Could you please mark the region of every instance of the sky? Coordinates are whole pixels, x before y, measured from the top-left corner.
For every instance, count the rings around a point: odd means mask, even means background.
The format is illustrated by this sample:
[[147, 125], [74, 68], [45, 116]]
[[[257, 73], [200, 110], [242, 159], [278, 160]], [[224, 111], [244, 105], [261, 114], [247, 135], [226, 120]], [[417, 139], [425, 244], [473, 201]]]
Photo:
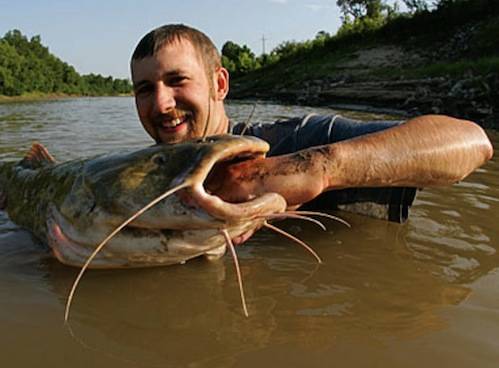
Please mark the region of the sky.
[[131, 0], [86, 0], [82, 1], [62, 0], [0, 0], [0, 36], [13, 29], [17, 29], [30, 38], [35, 35], [40, 35], [42, 44], [48, 47], [50, 52], [74, 67], [81, 74], [95, 73], [116, 78], [129, 78], [129, 60], [134, 48], [142, 36], [156, 27], [169, 23], [182, 23], [196, 28], [206, 33], [220, 50], [224, 43], [229, 40], [241, 45], [246, 45], [257, 55], [261, 54], [263, 46], [262, 37], [265, 37], [265, 49], [267, 53], [283, 41], [303, 41], [314, 38], [319, 31], [324, 31], [334, 34], [341, 24], [340, 13], [335, 0], [254, 0], [248, 1], [220, 0], [216, 1], [172, 0], [135, 1]]

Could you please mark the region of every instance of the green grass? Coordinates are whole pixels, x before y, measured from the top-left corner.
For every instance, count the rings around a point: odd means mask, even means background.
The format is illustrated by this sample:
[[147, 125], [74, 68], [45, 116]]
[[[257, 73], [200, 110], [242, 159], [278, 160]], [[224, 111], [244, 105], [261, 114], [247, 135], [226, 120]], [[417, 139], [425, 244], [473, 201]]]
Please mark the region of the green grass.
[[407, 77], [423, 78], [424, 77], [435, 77], [442, 76], [459, 77], [471, 71], [475, 75], [486, 75], [492, 73], [499, 73], [499, 57], [495, 56], [493, 57], [485, 57], [471, 61], [460, 61], [452, 63], [438, 63], [415, 69], [403, 71]]
[[[313, 58], [292, 63], [288, 63], [254, 72], [237, 80], [243, 91], [268, 91], [276, 88], [297, 89], [302, 88], [305, 82], [326, 77], [333, 77], [343, 73], [336, 66], [339, 60], [344, 59], [346, 55], [338, 53], [326, 55], [322, 58]], [[370, 80], [377, 79], [392, 80], [401, 77], [405, 79], [414, 79], [438, 77], [460, 78], [470, 72], [474, 75], [486, 75], [492, 73], [499, 74], [499, 55], [471, 60], [452, 62], [438, 63], [416, 68], [407, 69], [387, 68], [378, 68], [369, 70], [368, 74], [363, 75], [359, 80]]]
[[233, 83], [242, 86], [234, 89], [258, 91], [279, 88], [302, 88], [305, 81], [311, 81], [333, 76], [338, 73], [337, 64], [340, 60], [344, 60], [349, 57], [350, 52], [334, 52], [323, 50], [316, 52], [305, 55], [292, 60], [285, 60], [277, 64], [261, 69], [252, 72], [248, 74], [235, 79]]
[[[81, 95], [58, 93], [29, 92], [18, 96], [10, 96], [0, 95], [0, 104], [9, 103], [40, 101], [68, 98], [87, 97], [94, 97], [96, 96]], [[133, 96], [132, 92], [127, 94], [105, 95], [104, 96], [122, 97], [126, 97]], [[102, 95], [97, 96], [102, 98]]]
[[25, 93], [21, 95], [17, 96], [10, 96], [0, 95], [0, 103], [13, 103], [18, 102], [37, 101], [55, 99], [62, 98], [75, 97], [67, 94], [57, 93], [50, 93], [50, 94], [39, 92], [31, 92], [29, 93]]

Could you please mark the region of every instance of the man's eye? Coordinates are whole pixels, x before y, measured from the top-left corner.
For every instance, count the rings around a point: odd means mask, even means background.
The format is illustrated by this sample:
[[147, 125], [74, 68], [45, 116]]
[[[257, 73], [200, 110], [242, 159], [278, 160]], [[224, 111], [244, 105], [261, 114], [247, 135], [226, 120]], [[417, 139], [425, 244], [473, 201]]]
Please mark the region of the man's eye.
[[153, 87], [148, 85], [143, 85], [145, 86], [140, 86], [139, 88], [135, 89], [135, 94], [138, 95], [145, 95], [151, 93], [153, 89]]
[[174, 76], [176, 77], [172, 77], [169, 79], [169, 83], [172, 85], [179, 85], [183, 83], [183, 82], [187, 80], [187, 77], [183, 76]]

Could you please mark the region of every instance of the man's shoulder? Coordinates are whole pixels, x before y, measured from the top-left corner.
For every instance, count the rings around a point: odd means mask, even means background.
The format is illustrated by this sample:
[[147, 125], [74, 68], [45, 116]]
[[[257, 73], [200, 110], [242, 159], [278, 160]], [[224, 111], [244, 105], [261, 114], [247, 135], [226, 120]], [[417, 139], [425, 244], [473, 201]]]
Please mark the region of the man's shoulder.
[[333, 143], [386, 129], [402, 123], [400, 120], [380, 120], [362, 121], [345, 117], [338, 114], [333, 113], [324, 115], [314, 114], [309, 114], [302, 116], [283, 119], [265, 123], [259, 122], [251, 123], [247, 124], [243, 123], [233, 124], [231, 132], [237, 135], [252, 135], [267, 141], [271, 147], [269, 155], [277, 155], [284, 154], [315, 146], [323, 145]]
[[309, 114], [303, 116], [280, 119], [270, 122], [256, 122], [247, 124], [243, 123], [233, 124], [231, 131], [234, 134], [238, 135], [242, 134], [256, 136], [266, 141], [270, 144], [271, 148], [269, 155], [276, 155], [290, 153], [305, 148], [329, 143], [328, 138], [331, 131], [331, 127], [338, 115], [325, 115]]
[[231, 128], [231, 132], [234, 134], [241, 134], [241, 132], [249, 132], [260, 129], [283, 129], [287, 130], [291, 128], [302, 128], [310, 123], [310, 125], [321, 124], [326, 124], [335, 120], [340, 115], [334, 114], [320, 115], [312, 113], [300, 116], [281, 118], [275, 120], [264, 122], [246, 122], [232, 123]]

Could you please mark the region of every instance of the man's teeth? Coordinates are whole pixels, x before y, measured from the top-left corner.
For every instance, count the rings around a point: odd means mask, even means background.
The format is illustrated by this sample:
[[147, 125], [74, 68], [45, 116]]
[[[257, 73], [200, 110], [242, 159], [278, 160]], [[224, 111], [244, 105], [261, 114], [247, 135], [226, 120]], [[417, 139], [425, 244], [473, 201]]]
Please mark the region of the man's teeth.
[[175, 127], [182, 123], [182, 120], [180, 118], [176, 118], [172, 120], [164, 123], [164, 126], [169, 127]]

